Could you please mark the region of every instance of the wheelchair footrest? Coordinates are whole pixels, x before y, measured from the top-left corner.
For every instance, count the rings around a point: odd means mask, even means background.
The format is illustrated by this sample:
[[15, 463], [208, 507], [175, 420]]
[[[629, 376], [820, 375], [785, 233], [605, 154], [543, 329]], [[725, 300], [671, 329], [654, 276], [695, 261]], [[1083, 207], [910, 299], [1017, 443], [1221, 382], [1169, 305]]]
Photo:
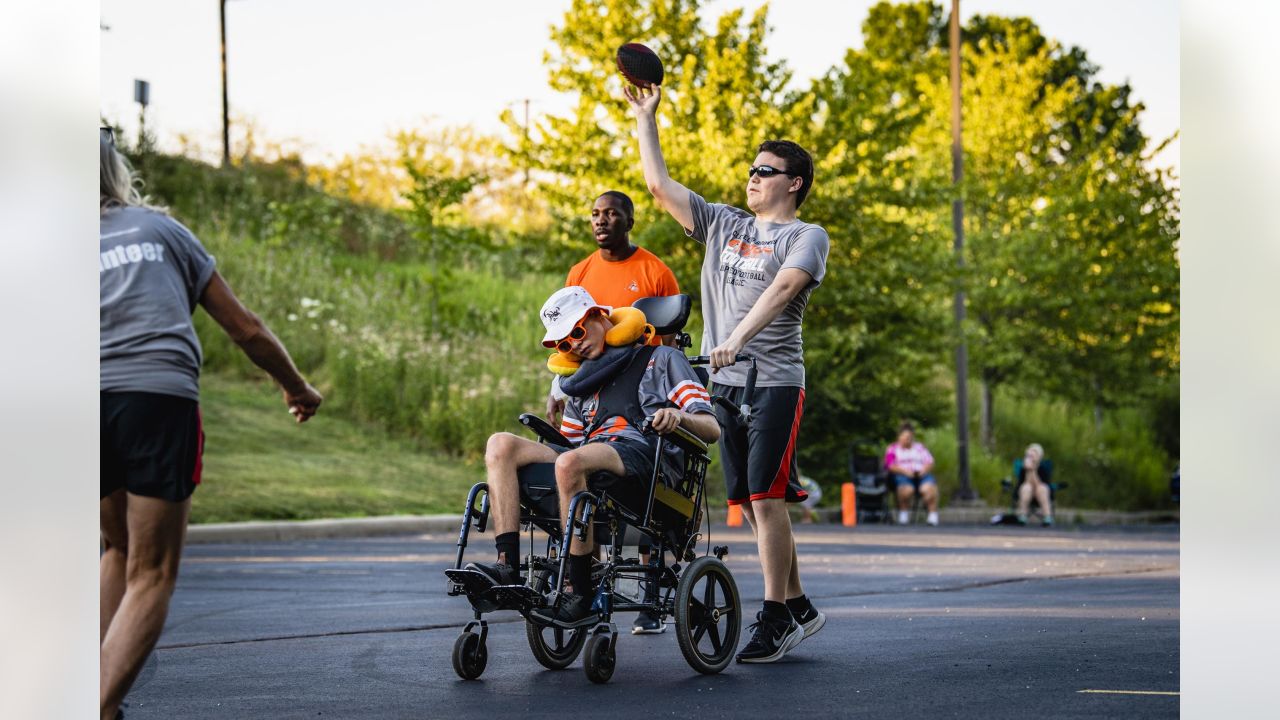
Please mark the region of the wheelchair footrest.
[[522, 585], [495, 586], [490, 578], [479, 571], [462, 569], [446, 569], [445, 573], [448, 579], [447, 588], [449, 595], [465, 595], [477, 612], [485, 613], [500, 610], [513, 610], [525, 613], [543, 603], [543, 596], [528, 586]]

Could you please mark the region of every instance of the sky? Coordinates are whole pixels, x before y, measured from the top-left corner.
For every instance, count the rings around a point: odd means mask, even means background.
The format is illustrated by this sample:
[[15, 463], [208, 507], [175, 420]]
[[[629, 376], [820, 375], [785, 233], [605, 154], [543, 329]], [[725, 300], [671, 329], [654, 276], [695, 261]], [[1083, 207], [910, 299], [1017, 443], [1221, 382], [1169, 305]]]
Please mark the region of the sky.
[[[321, 161], [382, 143], [393, 130], [427, 125], [470, 125], [485, 131], [500, 131], [498, 116], [508, 106], [521, 115], [526, 97], [533, 115], [565, 112], [570, 99], [549, 89], [542, 61], [551, 26], [560, 22], [571, 0], [368, 0], [360, 4], [330, 0], [227, 0], [229, 98], [232, 120], [248, 118], [261, 138], [292, 143], [310, 161]], [[218, 4], [212, 0], [101, 0], [101, 113], [131, 136], [136, 132], [138, 107], [132, 100], [135, 77], [151, 83], [147, 122], [164, 149], [176, 149], [183, 135], [216, 158], [220, 145], [221, 101]], [[983, 14], [1031, 16], [1047, 37], [1085, 49], [1104, 83], [1130, 82], [1135, 97], [1147, 107], [1142, 123], [1147, 135], [1161, 140], [1179, 129], [1179, 6], [1175, 0], [961, 0], [961, 17]], [[786, 61], [800, 86], [840, 63], [846, 49], [862, 47], [861, 24], [875, 0], [775, 0], [770, 6], [769, 56]], [[704, 5], [707, 22], [733, 7], [756, 9], [764, 0], [709, 0]], [[1176, 142], [1156, 160], [1160, 166], [1179, 165]]]

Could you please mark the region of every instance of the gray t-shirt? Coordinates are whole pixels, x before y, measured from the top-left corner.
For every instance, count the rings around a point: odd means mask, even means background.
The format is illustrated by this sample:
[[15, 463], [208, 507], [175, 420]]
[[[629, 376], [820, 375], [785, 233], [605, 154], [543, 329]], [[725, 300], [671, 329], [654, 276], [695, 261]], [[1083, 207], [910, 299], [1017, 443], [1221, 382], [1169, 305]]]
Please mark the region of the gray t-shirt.
[[136, 207], [113, 208], [100, 216], [100, 391], [142, 391], [199, 400], [198, 380], [202, 362], [202, 350], [192, 322], [193, 313], [215, 269], [215, 261], [186, 227], [163, 213]]
[[[813, 278], [787, 305], [778, 316], [747, 343], [742, 352], [755, 356], [758, 370], [757, 387], [805, 386], [805, 373], [803, 361], [802, 318], [810, 293], [823, 281], [830, 242], [827, 232], [820, 226], [798, 220], [783, 224], [759, 221], [751, 213], [729, 205], [709, 204], [699, 195], [689, 192], [695, 227], [685, 233], [706, 245], [701, 281], [704, 328], [701, 354], [706, 354], [727, 340], [783, 268], [799, 268]], [[718, 371], [713, 377], [717, 385], [745, 386], [747, 365], [741, 363]]]

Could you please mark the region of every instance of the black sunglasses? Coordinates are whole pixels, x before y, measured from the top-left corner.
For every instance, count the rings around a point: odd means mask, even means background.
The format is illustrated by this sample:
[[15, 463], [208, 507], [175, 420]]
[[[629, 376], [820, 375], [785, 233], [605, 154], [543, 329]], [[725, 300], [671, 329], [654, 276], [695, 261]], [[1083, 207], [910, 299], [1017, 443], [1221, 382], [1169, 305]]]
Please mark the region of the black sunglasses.
[[100, 141], [104, 141], [114, 148], [115, 145], [115, 134], [113, 128], [106, 126], [100, 126]]
[[749, 178], [758, 175], [763, 178], [769, 178], [779, 174], [784, 174], [790, 176], [799, 176], [787, 171], [778, 169], [768, 165], [750, 166], [749, 173]]

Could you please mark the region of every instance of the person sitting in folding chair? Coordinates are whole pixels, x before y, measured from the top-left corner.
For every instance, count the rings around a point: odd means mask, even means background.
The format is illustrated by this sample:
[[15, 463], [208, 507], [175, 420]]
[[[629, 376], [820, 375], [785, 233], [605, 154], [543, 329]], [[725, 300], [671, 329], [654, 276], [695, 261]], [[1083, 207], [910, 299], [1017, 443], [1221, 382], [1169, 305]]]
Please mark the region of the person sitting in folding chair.
[[[469, 563], [467, 567], [484, 573], [497, 585], [522, 584], [518, 571], [520, 496], [517, 475], [519, 468], [536, 463], [554, 463], [562, 522], [574, 496], [587, 488], [589, 477], [596, 490], [616, 482], [647, 483], [653, 474], [657, 440], [642, 430], [646, 417], [651, 431], [663, 435], [681, 426], [709, 444], [718, 441], [720, 431], [707, 391], [682, 353], [673, 347], [636, 344], [606, 347], [606, 336], [613, 327], [608, 315], [612, 308], [598, 305], [584, 287], [572, 286], [554, 292], [539, 312], [546, 329], [543, 344], [580, 357], [584, 363], [561, 388], [570, 396], [565, 408], [560, 432], [576, 446], [572, 448], [540, 443], [505, 432], [490, 436], [486, 449], [487, 481], [497, 549], [496, 564]], [[586, 540], [572, 538], [565, 586], [566, 594], [558, 604], [532, 613], [543, 622], [565, 626], [581, 624], [591, 618], [592, 585], [589, 575], [593, 537], [589, 531]], [[673, 445], [663, 464], [678, 476], [681, 465], [674, 456], [679, 450]]]
[[1052, 526], [1054, 522], [1052, 503], [1052, 463], [1046, 459], [1043, 447], [1035, 442], [1027, 447], [1021, 464], [1015, 463], [1015, 468], [1017, 487], [1015, 491], [1018, 499], [1017, 522], [1021, 525], [1027, 524], [1033, 498], [1038, 504], [1043, 517], [1042, 524], [1046, 526]]
[[912, 424], [904, 421], [899, 429], [898, 439], [885, 449], [884, 466], [889, 472], [896, 490], [899, 524], [909, 524], [911, 508], [917, 492], [929, 511], [926, 520], [929, 526], [939, 525], [937, 483], [931, 472], [935, 461], [924, 444], [916, 441]]

